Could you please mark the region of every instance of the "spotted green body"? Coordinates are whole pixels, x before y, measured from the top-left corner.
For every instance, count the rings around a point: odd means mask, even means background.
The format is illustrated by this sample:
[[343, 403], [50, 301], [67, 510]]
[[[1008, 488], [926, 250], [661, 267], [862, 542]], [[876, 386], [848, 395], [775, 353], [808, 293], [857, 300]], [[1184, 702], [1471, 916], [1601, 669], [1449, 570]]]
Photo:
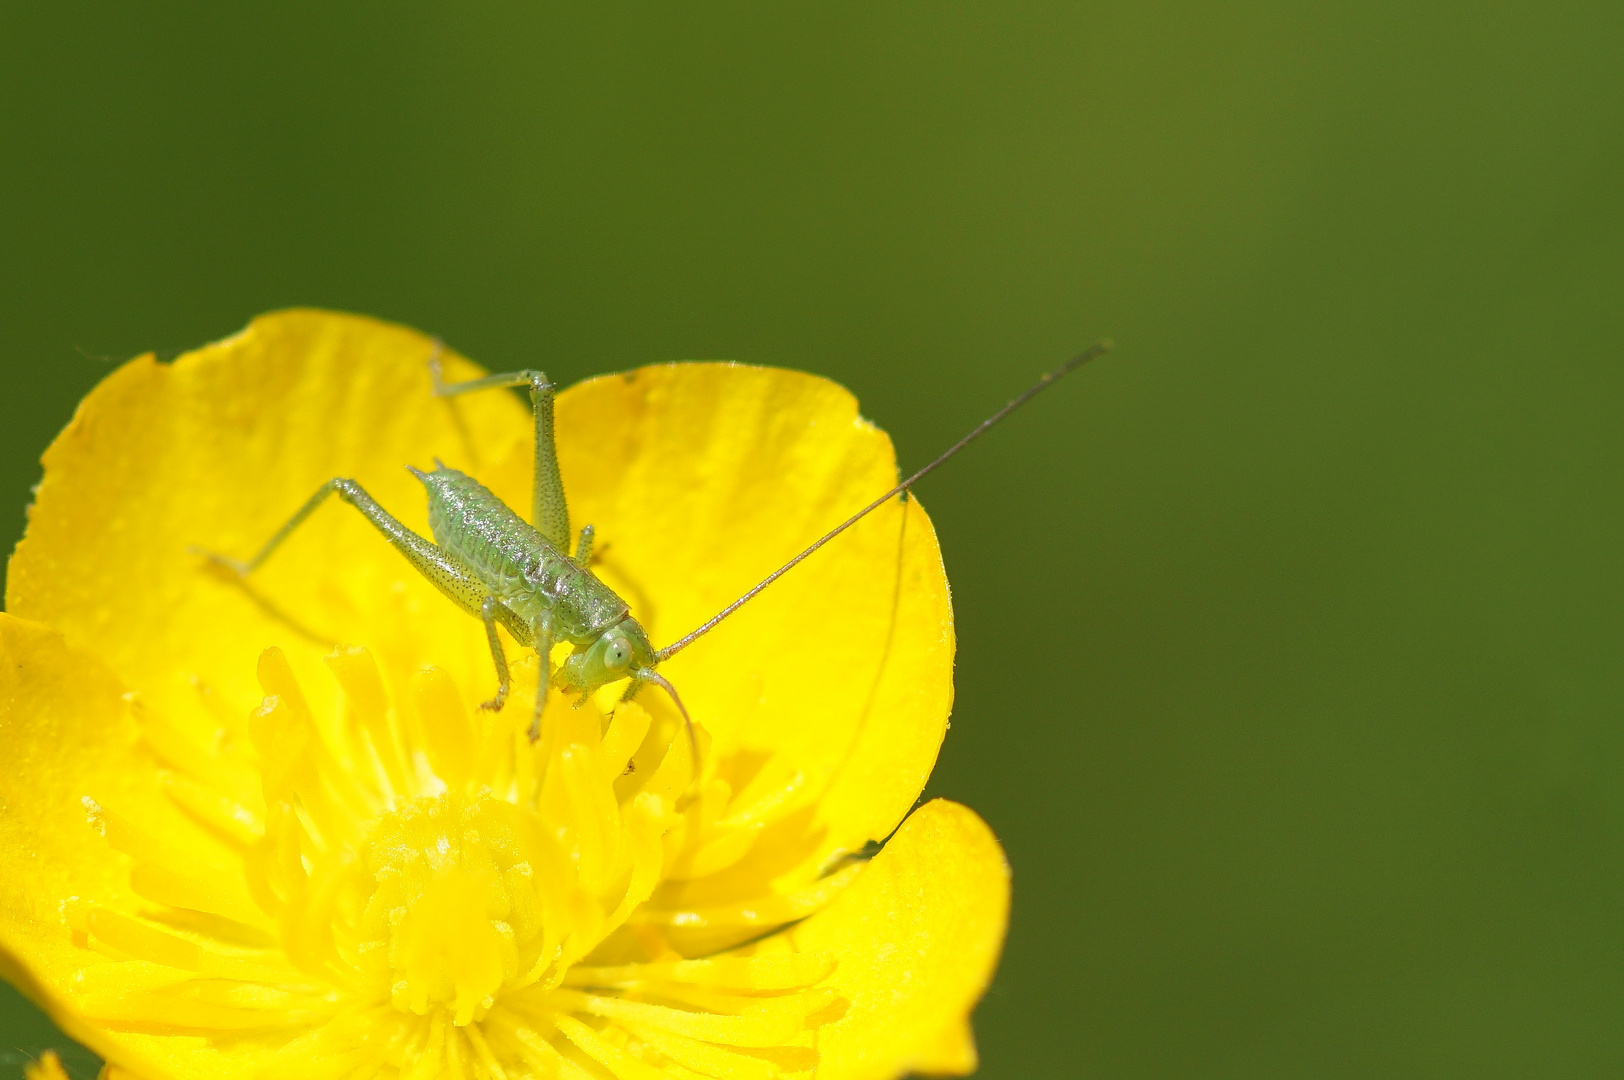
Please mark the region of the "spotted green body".
[[[673, 687], [653, 670], [659, 659], [640, 624], [629, 615], [629, 605], [589, 570], [592, 527], [583, 528], [574, 557], [568, 555], [569, 517], [553, 439], [553, 386], [542, 372], [527, 371], [447, 385], [441, 381], [437, 354], [430, 364], [435, 392], [442, 397], [487, 388], [529, 386], [535, 411], [536, 444], [532, 523], [525, 521], [475, 478], [439, 463], [432, 473], [411, 469], [426, 487], [433, 543], [409, 529], [386, 511], [354, 480], [336, 477], [325, 484], [247, 563], [216, 556], [214, 560], [246, 576], [260, 564], [332, 494], [358, 509], [412, 565], [456, 604], [483, 621], [498, 678], [498, 694], [484, 706], [499, 711], [511, 690], [511, 679], [498, 626], [504, 627], [519, 644], [538, 654], [538, 686], [529, 736], [537, 739], [548, 688], [554, 684], [585, 697], [609, 683], [629, 679], [628, 696], [646, 681], [663, 686], [687, 718]], [[550, 651], [562, 641], [575, 647], [555, 674], [550, 667]]]
[[[670, 695], [686, 723], [691, 749], [697, 760], [699, 743], [675, 687], [654, 670], [656, 665], [692, 643], [825, 544], [933, 470], [1056, 380], [1110, 348], [1102, 341], [1048, 373], [937, 458], [825, 534], [690, 634], [656, 652], [625, 601], [592, 574], [589, 563], [593, 527], [583, 528], [574, 556], [568, 553], [571, 528], [553, 437], [553, 386], [539, 370], [496, 375], [449, 385], [441, 382], [438, 347], [429, 364], [435, 394], [446, 397], [483, 389], [529, 387], [534, 408], [535, 456], [532, 521], [527, 523], [475, 478], [439, 463], [432, 473], [411, 469], [427, 488], [432, 542], [413, 532], [388, 513], [354, 480], [339, 477], [328, 481], [246, 562], [213, 555], [212, 560], [245, 576], [254, 570], [332, 494], [357, 508], [416, 569], [457, 605], [483, 621], [498, 677], [498, 692], [484, 707], [500, 710], [512, 686], [498, 626], [504, 627], [520, 645], [538, 653], [538, 684], [529, 737], [536, 739], [549, 686], [555, 684], [586, 697], [610, 683], [628, 679], [627, 697], [645, 683], [656, 683]], [[549, 667], [552, 648], [561, 641], [575, 646], [556, 673]]]
[[415, 473], [427, 489], [431, 532], [438, 547], [459, 559], [497, 600], [527, 627], [550, 617], [555, 638], [585, 645], [629, 617], [629, 605], [585, 568], [554, 547], [540, 531], [521, 518], [479, 481], [455, 469], [442, 466], [430, 473]]

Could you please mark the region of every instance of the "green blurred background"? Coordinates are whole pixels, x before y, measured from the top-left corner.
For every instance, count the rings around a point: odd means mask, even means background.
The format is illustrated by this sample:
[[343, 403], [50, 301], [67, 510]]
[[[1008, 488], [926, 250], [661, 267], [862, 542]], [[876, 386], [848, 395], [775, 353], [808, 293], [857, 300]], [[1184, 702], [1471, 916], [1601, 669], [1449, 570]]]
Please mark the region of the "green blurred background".
[[[956, 719], [930, 790], [976, 806], [1003, 838], [1016, 872], [1013, 922], [1001, 972], [976, 1017], [986, 1077], [1601, 1077], [1624, 1073], [1624, 54], [1624, 4], [1605, 2], [794, 4], [79, 3], [0, 2], [0, 539], [18, 536], [39, 453], [94, 382], [139, 350], [174, 355], [278, 306], [315, 303], [426, 327], [492, 367], [539, 364], [566, 380], [652, 361], [719, 357], [804, 368], [845, 382], [916, 466], [1055, 360], [1102, 334], [1121, 347], [923, 485], [954, 586], [960, 641]], [[11, 994], [0, 1005], [0, 1054], [49, 1044], [49, 1026]]]

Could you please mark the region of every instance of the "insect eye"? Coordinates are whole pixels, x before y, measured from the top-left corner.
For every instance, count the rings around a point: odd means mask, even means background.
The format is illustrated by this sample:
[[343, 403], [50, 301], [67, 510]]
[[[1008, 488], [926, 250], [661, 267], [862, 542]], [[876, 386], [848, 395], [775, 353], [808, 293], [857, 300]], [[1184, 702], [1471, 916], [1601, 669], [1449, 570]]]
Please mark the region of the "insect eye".
[[626, 666], [630, 659], [631, 649], [626, 639], [621, 636], [610, 639], [604, 655], [604, 663], [607, 668], [617, 670]]

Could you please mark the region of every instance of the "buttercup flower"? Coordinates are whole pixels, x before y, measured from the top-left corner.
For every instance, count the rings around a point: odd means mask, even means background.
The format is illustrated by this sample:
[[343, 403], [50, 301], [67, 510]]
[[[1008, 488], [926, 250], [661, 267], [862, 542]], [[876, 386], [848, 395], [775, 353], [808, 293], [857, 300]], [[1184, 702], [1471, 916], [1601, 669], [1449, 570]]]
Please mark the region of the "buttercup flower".
[[39, 1059], [24, 1066], [24, 1080], [70, 1080], [56, 1052], [47, 1050]]
[[[246, 584], [219, 572], [196, 549], [248, 555], [327, 478], [354, 477], [403, 522], [426, 534], [423, 490], [404, 467], [443, 458], [528, 512], [531, 422], [519, 398], [498, 392], [447, 400], [430, 395], [427, 337], [368, 319], [299, 310], [260, 318], [240, 335], [163, 364], [144, 356], [120, 368], [90, 395], [50, 450], [26, 537], [11, 560], [0, 646], [0, 970], [79, 1040], [142, 1080], [441, 1078], [856, 1080], [974, 1069], [968, 1016], [995, 966], [1007, 913], [1008, 875], [998, 843], [971, 810], [940, 800], [912, 809], [941, 745], [950, 705], [953, 638], [946, 583], [930, 522], [915, 501], [890, 503], [661, 669], [680, 689], [698, 727], [698, 762], [669, 700], [651, 689], [624, 703], [613, 684], [579, 707], [553, 693], [537, 745], [525, 738], [537, 664], [510, 643], [516, 693], [502, 713], [477, 708], [495, 686], [483, 630], [424, 581], [349, 507], [326, 505]], [[596, 573], [630, 603], [657, 644], [688, 631], [896, 477], [891, 447], [842, 388], [806, 374], [721, 364], [677, 364], [589, 380], [557, 399], [558, 448], [574, 521], [597, 526]], [[448, 376], [472, 377], [473, 365], [448, 355]]]
[[[25, 1080], [71, 1080], [56, 1051], [46, 1050], [39, 1059], [25, 1065], [23, 1071]], [[136, 1080], [132, 1075], [112, 1064], [106, 1064], [99, 1075], [99, 1080]]]
[[63, 1067], [57, 1054], [53, 1051], [46, 1051], [38, 1061], [25, 1065], [24, 1072], [25, 1080], [68, 1080], [68, 1075]]

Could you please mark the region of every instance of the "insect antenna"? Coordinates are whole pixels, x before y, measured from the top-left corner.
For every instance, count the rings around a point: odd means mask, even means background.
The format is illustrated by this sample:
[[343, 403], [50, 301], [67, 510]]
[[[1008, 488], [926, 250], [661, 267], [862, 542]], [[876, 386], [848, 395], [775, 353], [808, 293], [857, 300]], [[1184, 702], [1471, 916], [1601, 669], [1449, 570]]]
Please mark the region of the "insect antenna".
[[1052, 384], [1079, 367], [1109, 351], [1113, 344], [1107, 340], [1101, 340], [1040, 377], [1038, 381], [983, 421], [936, 458], [818, 539], [699, 627], [656, 653], [656, 664], [665, 661], [710, 631], [722, 621], [824, 545], [900, 493], [906, 491], [922, 478], [943, 464], [977, 438]]

